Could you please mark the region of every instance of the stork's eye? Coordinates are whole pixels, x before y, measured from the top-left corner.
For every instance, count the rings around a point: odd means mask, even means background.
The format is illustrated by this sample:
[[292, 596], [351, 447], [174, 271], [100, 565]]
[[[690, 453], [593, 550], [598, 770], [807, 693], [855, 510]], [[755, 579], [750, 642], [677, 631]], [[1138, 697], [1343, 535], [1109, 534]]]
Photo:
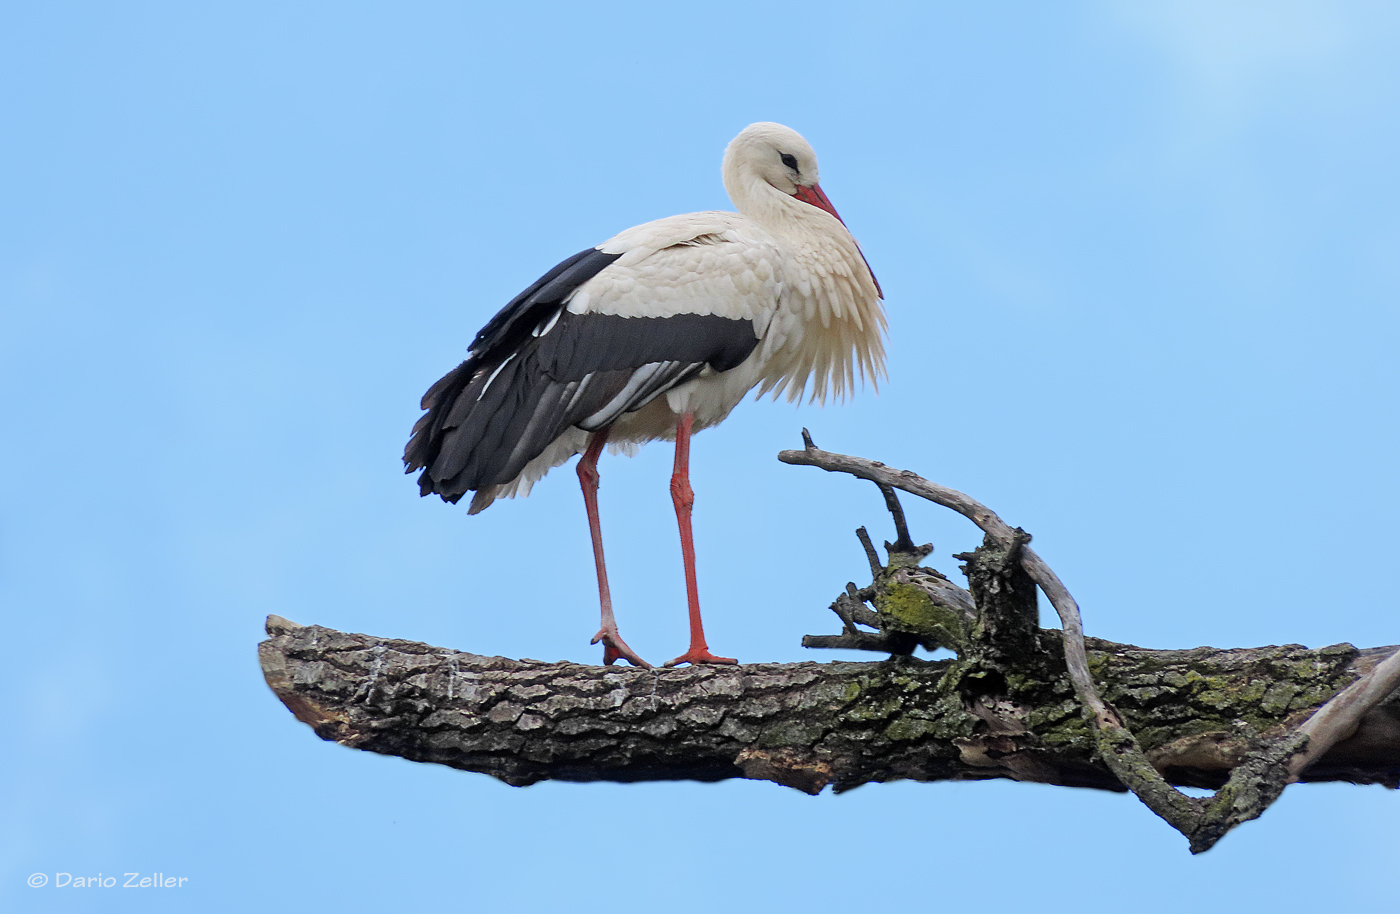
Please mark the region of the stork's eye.
[[783, 164], [787, 167], [797, 171], [798, 167], [796, 158], [792, 155], [787, 153], [782, 153], [780, 157]]

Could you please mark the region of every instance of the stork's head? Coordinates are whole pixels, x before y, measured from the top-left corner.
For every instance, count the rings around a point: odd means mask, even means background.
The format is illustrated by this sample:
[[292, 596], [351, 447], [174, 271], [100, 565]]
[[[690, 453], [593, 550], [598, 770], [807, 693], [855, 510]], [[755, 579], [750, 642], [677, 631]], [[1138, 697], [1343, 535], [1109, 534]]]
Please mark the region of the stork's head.
[[820, 187], [816, 155], [806, 140], [794, 130], [778, 123], [760, 122], [746, 128], [727, 146], [723, 167], [724, 184], [732, 200], [741, 212], [749, 213], [755, 203], [765, 198], [764, 185], [840, 218]]
[[[844, 222], [819, 185], [816, 155], [805, 139], [794, 130], [777, 123], [761, 122], [749, 125], [727, 146], [722, 169], [723, 181], [730, 198], [740, 213], [766, 226], [795, 225], [837, 232], [849, 239], [859, 254], [859, 247], [844, 228]], [[817, 215], [812, 208], [834, 217], [840, 227]], [[872, 270], [870, 274], [876, 295], [884, 297]], [[826, 223], [825, 229], [815, 225], [817, 221]]]

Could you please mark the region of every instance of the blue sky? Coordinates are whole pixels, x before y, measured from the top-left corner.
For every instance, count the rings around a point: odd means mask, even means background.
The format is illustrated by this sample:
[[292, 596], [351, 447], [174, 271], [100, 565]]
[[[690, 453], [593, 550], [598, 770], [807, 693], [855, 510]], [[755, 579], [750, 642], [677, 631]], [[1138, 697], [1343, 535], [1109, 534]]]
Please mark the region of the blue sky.
[[[807, 425], [822, 447], [869, 456], [969, 492], [1026, 529], [1082, 605], [1089, 634], [1154, 647], [1400, 642], [1388, 528], [1400, 505], [1394, 469], [1400, 408], [1399, 16], [1389, 4], [1352, 2], [1155, 3], [561, 5], [48, 3], [0, 9], [0, 535], [0, 598], [11, 648], [0, 676], [11, 707], [0, 797], [0, 902], [8, 910], [394, 909], [425, 903], [461, 910], [587, 911], [643, 904], [702, 911], [697, 877], [721, 904], [821, 912], [874, 903], [946, 908], [987, 896], [1057, 912], [1109, 891], [1138, 911], [1233, 910], [1248, 902], [1351, 908], [1389, 898], [1400, 800], [1377, 787], [1302, 786], [1202, 858], [1131, 798], [1013, 783], [880, 785], [814, 799], [764, 783], [504, 786], [484, 777], [346, 750], [315, 739], [265, 689], [254, 659], [265, 615], [506, 656], [595, 661], [596, 598], [581, 499], [568, 469], [479, 516], [418, 496], [398, 461], [423, 389], [458, 361], [484, 319], [554, 262], [639, 221], [727, 205], [717, 170], [725, 142], [752, 120], [780, 120], [805, 134], [821, 156], [823, 185], [867, 252], [888, 297], [890, 382], [837, 408], [749, 402], [694, 444], [699, 581], [712, 648], [745, 661], [805, 660], [800, 635], [835, 630], [826, 605], [865, 565], [853, 528], [892, 535], [874, 487], [775, 461]], [[670, 447], [653, 445], [635, 459], [603, 458], [602, 508], [621, 631], [643, 656], [665, 658], [685, 647], [684, 594], [669, 495]], [[136, 871], [189, 877], [179, 895], [26, 887], [28, 875]], [[945, 573], [979, 537], [960, 517], [911, 503], [912, 530]]]

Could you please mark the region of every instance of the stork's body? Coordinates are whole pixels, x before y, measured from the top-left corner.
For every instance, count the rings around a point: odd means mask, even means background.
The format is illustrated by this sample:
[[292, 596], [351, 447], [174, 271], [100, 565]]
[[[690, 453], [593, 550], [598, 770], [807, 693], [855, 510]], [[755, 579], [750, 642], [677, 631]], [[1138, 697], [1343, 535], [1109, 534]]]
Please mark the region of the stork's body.
[[692, 432], [718, 424], [753, 387], [798, 399], [811, 384], [813, 400], [847, 394], [857, 377], [882, 373], [884, 319], [878, 286], [861, 253], [817, 183], [816, 157], [800, 135], [778, 124], [752, 124], [725, 151], [723, 182], [739, 213], [705, 212], [670, 217], [632, 228], [563, 262], [510, 302], [477, 336], [465, 361], [428, 390], [404, 459], [409, 472], [421, 468], [420, 489], [454, 503], [470, 490], [475, 514], [502, 496], [525, 495], [539, 478], [577, 453], [600, 585], [605, 663], [621, 658], [646, 665], [622, 640], [613, 621], [597, 509], [597, 459], [605, 443], [624, 446], [659, 439], [676, 439], [676, 464], [671, 486], [681, 531], [691, 622], [691, 649], [673, 662], [732, 662], [709, 654], [701, 628], [690, 531], [689, 439]]

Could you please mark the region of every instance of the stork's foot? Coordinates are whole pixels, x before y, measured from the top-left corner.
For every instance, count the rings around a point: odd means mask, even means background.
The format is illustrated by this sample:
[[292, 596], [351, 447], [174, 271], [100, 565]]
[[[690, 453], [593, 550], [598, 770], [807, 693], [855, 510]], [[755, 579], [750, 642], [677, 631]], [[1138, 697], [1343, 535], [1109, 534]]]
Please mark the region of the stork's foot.
[[602, 642], [604, 646], [604, 665], [611, 665], [619, 659], [626, 660], [634, 666], [645, 669], [652, 669], [652, 665], [641, 658], [622, 640], [616, 629], [602, 628], [594, 637], [590, 643], [595, 644]]
[[669, 668], [684, 663], [689, 663], [693, 665], [704, 664], [734, 665], [739, 662], [733, 658], [718, 657], [712, 654], [705, 648], [693, 648], [684, 654], [663, 664]]

